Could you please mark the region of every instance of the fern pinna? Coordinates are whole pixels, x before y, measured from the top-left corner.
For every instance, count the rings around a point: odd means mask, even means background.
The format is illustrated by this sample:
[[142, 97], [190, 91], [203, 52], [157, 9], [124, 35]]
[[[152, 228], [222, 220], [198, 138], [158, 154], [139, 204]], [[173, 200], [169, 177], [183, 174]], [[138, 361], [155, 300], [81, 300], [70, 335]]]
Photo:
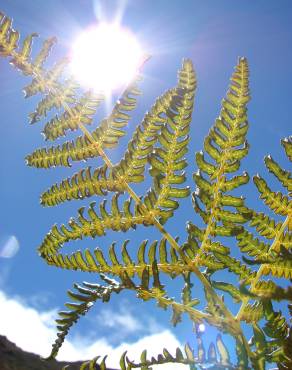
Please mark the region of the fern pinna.
[[[120, 360], [120, 369], [150, 369], [152, 365], [171, 363], [187, 364], [190, 368], [243, 369], [265, 369], [268, 363], [277, 363], [279, 369], [289, 369], [292, 365], [292, 339], [291, 330], [285, 316], [275, 307], [275, 301], [292, 300], [291, 287], [282, 287], [275, 278], [292, 279], [291, 193], [292, 185], [291, 174], [269, 156], [265, 158], [265, 166], [279, 181], [286, 193], [272, 191], [267, 181], [258, 175], [253, 178], [261, 198], [271, 211], [266, 214], [252, 209], [242, 196], [238, 196], [238, 188], [250, 182], [248, 172], [240, 172], [241, 161], [248, 153], [249, 147], [246, 137], [248, 131], [247, 104], [250, 98], [248, 64], [246, 58], [239, 58], [219, 115], [204, 141], [204, 151], [196, 153], [197, 172], [193, 175], [195, 185], [193, 192], [186, 185], [185, 169], [196, 84], [196, 78], [191, 60], [184, 60], [178, 75], [177, 84], [159, 97], [137, 126], [120, 162], [113, 164], [104, 151], [118, 146], [138, 101], [140, 73], [126, 88], [108, 116], [98, 124], [94, 123], [95, 113], [106, 96], [90, 91], [80, 93], [81, 88], [67, 72], [68, 60], [64, 58], [48, 70], [44, 66], [56, 39], [51, 38], [44, 42], [41, 50], [35, 58], [31, 57], [32, 40], [38, 35], [32, 33], [19, 47], [19, 32], [13, 29], [11, 19], [1, 13], [0, 18], [0, 55], [9, 59], [11, 64], [33, 80], [24, 89], [26, 98], [38, 94], [43, 96], [30, 116], [30, 123], [34, 124], [48, 116], [50, 120], [44, 124], [43, 134], [47, 142], [58, 140], [79, 128], [82, 134], [73, 140], [37, 149], [26, 158], [28, 165], [39, 168], [62, 166], [71, 167], [76, 162], [98, 157], [103, 158], [104, 164], [96, 168], [86, 167], [47, 190], [41, 196], [41, 205], [55, 206], [63, 202], [98, 196], [87, 208], [80, 208], [77, 215], [61, 226], [54, 225], [39, 246], [39, 254], [48, 264], [65, 269], [86, 271], [99, 274], [102, 284], [92, 283], [74, 284], [74, 291], [67, 291], [74, 303], [65, 303], [67, 311], [60, 311], [56, 321], [58, 333], [49, 358], [55, 357], [70, 329], [81, 316], [86, 314], [96, 301], [108, 302], [112, 294], [133, 289], [139, 299], [157, 301], [159, 307], [172, 309], [172, 321], [174, 325], [180, 322], [182, 314], [186, 313], [195, 325], [205, 322], [234, 337], [237, 354], [237, 364], [233, 364], [227, 349], [219, 334], [215, 346], [212, 342], [206, 355], [200, 333], [196, 331], [198, 350], [196, 356], [189, 344], [174, 354], [165, 349], [158, 356], [149, 358], [144, 350], [139, 361], [134, 363], [124, 352]], [[98, 248], [81, 250], [68, 254], [61, 253], [62, 246], [72, 240], [102, 236], [109, 230], [125, 232], [133, 227], [156, 227], [162, 235], [159, 241], [141, 241], [135, 256], [129, 252], [128, 240], [118, 246], [114, 243], [105, 251]], [[180, 243], [164, 227], [179, 206], [179, 199], [191, 196], [194, 212], [200, 217], [189, 222], [186, 228], [186, 242]], [[168, 296], [167, 289], [161, 282], [161, 273], [174, 278], [183, 277], [184, 283], [180, 302]], [[145, 181], [146, 168], [152, 181], [151, 189], [144, 194], [137, 195], [130, 185]], [[200, 302], [193, 289], [195, 276], [204, 287], [206, 308], [198, 309]], [[106, 357], [98, 357], [82, 365], [82, 369], [106, 368]], [[221, 270], [227, 270], [239, 280], [237, 284], [217, 280]], [[292, 139], [288, 138], [281, 141], [288, 159], [292, 159]], [[228, 294], [240, 308], [234, 315], [223, 300]], [[242, 327], [245, 322], [253, 329], [252, 338], [248, 341]], [[128, 193], [128, 200], [121, 196]], [[99, 196], [108, 196], [102, 201]]]

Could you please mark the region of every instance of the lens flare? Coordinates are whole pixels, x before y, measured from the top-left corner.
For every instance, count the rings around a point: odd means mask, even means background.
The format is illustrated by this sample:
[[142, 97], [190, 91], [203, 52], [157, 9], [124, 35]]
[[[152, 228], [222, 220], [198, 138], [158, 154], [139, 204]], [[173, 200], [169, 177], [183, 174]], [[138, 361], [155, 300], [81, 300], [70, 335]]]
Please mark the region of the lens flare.
[[142, 60], [142, 53], [140, 45], [132, 33], [128, 30], [116, 24], [104, 23], [100, 23], [97, 27], [91, 28], [80, 35], [74, 43], [72, 49], [70, 66], [73, 74], [79, 83], [89, 88], [93, 88], [96, 91], [110, 92], [126, 84], [133, 78], [137, 71]]

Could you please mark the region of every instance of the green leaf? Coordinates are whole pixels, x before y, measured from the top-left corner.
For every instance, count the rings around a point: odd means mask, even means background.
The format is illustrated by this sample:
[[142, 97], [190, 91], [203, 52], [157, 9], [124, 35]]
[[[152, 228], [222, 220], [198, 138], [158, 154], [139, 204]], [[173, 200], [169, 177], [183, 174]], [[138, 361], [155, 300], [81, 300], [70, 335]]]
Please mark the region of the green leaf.
[[255, 176], [254, 178], [254, 182], [258, 189], [261, 195], [261, 199], [263, 199], [266, 205], [270, 207], [271, 210], [280, 215], [286, 216], [290, 213], [292, 212], [292, 202], [290, 201], [289, 201], [288, 197], [279, 192], [275, 193], [271, 191], [266, 182], [266, 181], [259, 176]]
[[282, 184], [290, 193], [292, 190], [292, 179], [291, 172], [287, 171], [283, 169], [273, 160], [271, 156], [267, 156], [266, 158], [265, 156], [265, 164], [269, 171], [269, 172], [273, 173]]

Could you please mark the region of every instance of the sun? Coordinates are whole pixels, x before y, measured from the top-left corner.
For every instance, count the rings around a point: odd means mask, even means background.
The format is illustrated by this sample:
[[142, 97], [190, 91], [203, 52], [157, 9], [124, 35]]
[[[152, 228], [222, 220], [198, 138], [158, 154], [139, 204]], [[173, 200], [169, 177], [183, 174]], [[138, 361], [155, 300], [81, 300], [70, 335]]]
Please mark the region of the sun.
[[137, 40], [130, 31], [116, 24], [105, 23], [101, 23], [97, 26], [93, 27], [82, 33], [75, 41], [72, 46], [70, 67], [73, 74], [77, 81], [84, 86], [99, 91], [108, 93], [128, 83], [135, 75], [141, 63], [143, 56], [141, 48]]

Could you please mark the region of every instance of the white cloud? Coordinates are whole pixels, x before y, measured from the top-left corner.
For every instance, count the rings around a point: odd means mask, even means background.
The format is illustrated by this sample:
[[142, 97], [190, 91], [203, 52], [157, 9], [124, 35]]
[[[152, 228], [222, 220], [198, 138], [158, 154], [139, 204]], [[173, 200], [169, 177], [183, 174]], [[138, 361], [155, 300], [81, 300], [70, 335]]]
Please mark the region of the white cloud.
[[[56, 310], [40, 312], [35, 309], [30, 307], [20, 299], [8, 297], [5, 293], [0, 291], [0, 305], [1, 309], [0, 322], [0, 334], [6, 336], [18, 346], [27, 351], [36, 353], [46, 357], [56, 337], [56, 332], [54, 326], [54, 320], [56, 317]], [[168, 330], [164, 329], [157, 333], [145, 335], [134, 343], [128, 343], [124, 342], [114, 347], [108, 339], [103, 337], [91, 343], [84, 337], [76, 337], [70, 340], [66, 340], [58, 356], [58, 360], [70, 361], [91, 359], [97, 355], [109, 355], [107, 363], [109, 367], [118, 367], [120, 355], [126, 350], [128, 351], [128, 357], [132, 360], [139, 360], [139, 356], [142, 351], [147, 348], [149, 356], [156, 355], [165, 347], [174, 354], [176, 349], [180, 344], [174, 335]], [[130, 315], [126, 318], [132, 330], [142, 324], [137, 323]], [[172, 364], [160, 366], [156, 369], [173, 370], [174, 366]], [[186, 366], [180, 365], [175, 365], [175, 370], [186, 369]], [[119, 322], [118, 316], [114, 319]]]

